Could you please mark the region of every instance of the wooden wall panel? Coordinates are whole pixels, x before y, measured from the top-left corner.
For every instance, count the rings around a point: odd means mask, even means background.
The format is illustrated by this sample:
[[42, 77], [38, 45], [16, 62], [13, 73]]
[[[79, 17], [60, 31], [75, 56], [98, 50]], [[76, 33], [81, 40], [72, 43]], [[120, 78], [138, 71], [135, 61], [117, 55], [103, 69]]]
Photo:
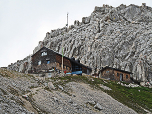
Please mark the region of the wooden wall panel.
[[[66, 66], [70, 67], [71, 69], [71, 64], [70, 60], [64, 57], [63, 60], [63, 65]], [[56, 55], [56, 62], [62, 64], [62, 56], [57, 54]]]
[[109, 79], [114, 80], [114, 74], [112, 69], [105, 69], [101, 74], [103, 78], [111, 78]]
[[[128, 82], [130, 82], [131, 81], [130, 76], [130, 74], [128, 73], [123, 72], [119, 71], [114, 71], [115, 76], [115, 80], [120, 81], [120, 74], [123, 74], [123, 81]], [[126, 75], [128, 75], [128, 78], [126, 78]], [[118, 77], [117, 74], [117, 73], [119, 73]]]

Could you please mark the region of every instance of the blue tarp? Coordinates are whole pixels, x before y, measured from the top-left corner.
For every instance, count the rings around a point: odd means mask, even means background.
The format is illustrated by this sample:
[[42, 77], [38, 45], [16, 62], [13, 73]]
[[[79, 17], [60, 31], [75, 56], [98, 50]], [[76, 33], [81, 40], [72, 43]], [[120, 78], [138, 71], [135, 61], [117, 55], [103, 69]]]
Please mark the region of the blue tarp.
[[76, 72], [72, 72], [71, 74], [82, 74], [82, 71], [74, 71]]
[[71, 73], [65, 73], [68, 74], [73, 74]]

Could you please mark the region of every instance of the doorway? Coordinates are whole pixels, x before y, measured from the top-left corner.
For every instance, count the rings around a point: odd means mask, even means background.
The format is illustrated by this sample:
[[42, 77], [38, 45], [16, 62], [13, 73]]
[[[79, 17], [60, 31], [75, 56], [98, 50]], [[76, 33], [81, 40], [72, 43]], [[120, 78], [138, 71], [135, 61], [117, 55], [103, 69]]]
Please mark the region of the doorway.
[[120, 74], [120, 81], [123, 81], [123, 74]]

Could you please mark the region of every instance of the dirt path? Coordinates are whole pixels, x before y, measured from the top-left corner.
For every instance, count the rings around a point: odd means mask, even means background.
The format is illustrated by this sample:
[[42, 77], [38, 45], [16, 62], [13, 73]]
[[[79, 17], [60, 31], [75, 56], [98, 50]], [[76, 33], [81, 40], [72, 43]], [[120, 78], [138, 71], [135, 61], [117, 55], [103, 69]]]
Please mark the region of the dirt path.
[[[39, 114], [38, 113], [33, 107], [29, 101], [24, 98], [21, 97], [23, 96], [19, 96], [20, 99], [24, 102], [24, 106], [27, 110], [35, 113], [35, 114]], [[42, 89], [42, 87], [36, 87], [38, 88], [33, 88], [30, 90], [32, 91], [26, 94], [25, 95], [25, 96], [29, 96], [31, 94], [35, 94], [37, 90]]]
[[23, 96], [19, 96], [20, 99], [24, 102], [24, 106], [28, 111], [33, 112], [35, 113], [33, 114], [38, 114], [38, 113], [33, 107], [30, 102], [23, 98], [21, 97]]

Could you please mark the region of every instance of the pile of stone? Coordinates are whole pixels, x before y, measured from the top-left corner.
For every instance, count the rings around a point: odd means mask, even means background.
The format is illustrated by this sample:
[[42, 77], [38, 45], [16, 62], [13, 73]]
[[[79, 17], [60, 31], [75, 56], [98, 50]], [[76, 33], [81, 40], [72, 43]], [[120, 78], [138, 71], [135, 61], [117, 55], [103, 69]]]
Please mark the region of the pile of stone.
[[108, 87], [103, 85], [103, 84], [98, 85], [105, 90], [112, 90], [112, 89]]
[[127, 84], [125, 84], [120, 82], [116, 83], [121, 85], [122, 86], [135, 88], [133, 87], [140, 87], [140, 85], [131, 83]]

